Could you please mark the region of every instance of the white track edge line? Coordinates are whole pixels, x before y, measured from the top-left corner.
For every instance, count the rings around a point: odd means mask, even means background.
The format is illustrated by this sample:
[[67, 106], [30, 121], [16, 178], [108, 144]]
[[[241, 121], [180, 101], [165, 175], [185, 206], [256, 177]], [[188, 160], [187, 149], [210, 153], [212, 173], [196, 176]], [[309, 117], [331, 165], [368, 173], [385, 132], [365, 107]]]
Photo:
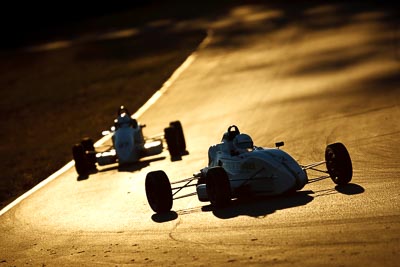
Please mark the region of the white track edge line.
[[[173, 73], [170, 77], [163, 85], [158, 91], [156, 91], [150, 99], [131, 116], [134, 118], [138, 118], [154, 104], [167, 90], [175, 81], [193, 62], [197, 56], [197, 51], [203, 48], [210, 42], [211, 36], [211, 32], [209, 31], [206, 36], [197, 48]], [[43, 187], [68, 170], [74, 165], [73, 159], [60, 169], [54, 173], [20, 196], [2, 209], [0, 211], [0, 216], [1, 216], [18, 204], [26, 198]], [[98, 146], [110, 139], [110, 135], [106, 135], [93, 145]]]

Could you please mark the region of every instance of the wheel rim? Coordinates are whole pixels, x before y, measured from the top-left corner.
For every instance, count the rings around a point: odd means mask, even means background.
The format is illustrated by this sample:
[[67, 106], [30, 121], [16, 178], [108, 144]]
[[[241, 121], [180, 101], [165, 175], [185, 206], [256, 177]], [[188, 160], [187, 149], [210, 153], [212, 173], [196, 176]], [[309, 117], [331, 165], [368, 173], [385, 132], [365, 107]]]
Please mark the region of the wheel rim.
[[327, 170], [332, 180], [337, 184], [346, 184], [350, 182], [352, 178], [352, 164], [350, 156], [345, 146], [341, 143], [335, 143], [327, 146], [325, 154], [325, 157]]
[[338, 173], [338, 170], [336, 162], [336, 158], [337, 158], [335, 153], [331, 150], [329, 150], [327, 154], [327, 162], [328, 170], [329, 174], [334, 181], [338, 181], [337, 180], [340, 175], [340, 173]]

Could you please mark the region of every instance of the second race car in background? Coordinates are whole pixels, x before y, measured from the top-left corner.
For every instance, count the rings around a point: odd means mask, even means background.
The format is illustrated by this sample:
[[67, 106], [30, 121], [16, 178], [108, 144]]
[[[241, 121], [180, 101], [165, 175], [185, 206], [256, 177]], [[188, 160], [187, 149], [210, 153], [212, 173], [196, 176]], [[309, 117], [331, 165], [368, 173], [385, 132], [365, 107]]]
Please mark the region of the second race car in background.
[[103, 135], [111, 135], [112, 144], [105, 149], [97, 151], [91, 138], [83, 138], [81, 142], [73, 146], [72, 151], [73, 156], [77, 173], [81, 176], [87, 175], [97, 170], [96, 163], [101, 166], [115, 163], [122, 164], [129, 164], [137, 162], [142, 158], [159, 154], [166, 148], [167, 148], [171, 156], [171, 161], [180, 160], [183, 155], [187, 155], [186, 144], [182, 126], [180, 121], [176, 121], [170, 122], [169, 126], [164, 129], [164, 133], [153, 137], [148, 138], [143, 135], [143, 129], [145, 125], [138, 123], [136, 119], [133, 119], [127, 109], [122, 105], [118, 110], [117, 118], [115, 119], [114, 124], [110, 131], [104, 131]]

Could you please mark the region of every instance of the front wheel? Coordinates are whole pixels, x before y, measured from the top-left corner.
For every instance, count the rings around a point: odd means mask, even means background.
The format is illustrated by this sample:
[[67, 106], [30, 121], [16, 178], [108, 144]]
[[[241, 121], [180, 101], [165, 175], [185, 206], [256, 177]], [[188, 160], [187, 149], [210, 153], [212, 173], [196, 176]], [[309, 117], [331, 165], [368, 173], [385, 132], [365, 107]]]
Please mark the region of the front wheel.
[[173, 202], [173, 199], [171, 185], [169, 181], [168, 177], [164, 171], [154, 171], [147, 174], [145, 183], [145, 187], [147, 199], [150, 206], [154, 212], [159, 213], [167, 212], [171, 210]]
[[326, 167], [330, 176], [334, 183], [341, 185], [349, 183], [351, 181], [353, 172], [352, 167], [352, 162], [349, 154], [345, 146], [341, 143], [335, 143], [327, 146], [325, 152]]
[[225, 170], [222, 167], [218, 166], [217, 167], [213, 167], [208, 170], [206, 174], [206, 187], [208, 198], [213, 206], [218, 208], [222, 208], [228, 206], [231, 199], [231, 189], [230, 185], [229, 178]]

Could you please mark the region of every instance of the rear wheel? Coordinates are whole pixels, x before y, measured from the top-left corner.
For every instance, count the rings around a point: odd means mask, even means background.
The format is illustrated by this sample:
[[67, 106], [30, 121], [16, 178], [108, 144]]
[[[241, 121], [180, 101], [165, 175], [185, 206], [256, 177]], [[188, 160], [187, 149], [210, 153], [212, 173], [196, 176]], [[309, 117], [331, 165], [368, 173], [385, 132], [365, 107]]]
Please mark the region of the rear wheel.
[[175, 122], [170, 122], [170, 127], [172, 127], [176, 129], [176, 131], [177, 145], [179, 150], [182, 155], [188, 153], [186, 150], [186, 144], [182, 126], [180, 122], [181, 121], [173, 121]]
[[84, 148], [82, 144], [75, 144], [72, 149], [72, 152], [75, 163], [75, 168], [77, 172], [80, 176], [87, 175], [89, 170]]
[[165, 138], [167, 143], [169, 152], [171, 156], [173, 159], [180, 158], [181, 154], [180, 152], [180, 148], [178, 142], [178, 134], [176, 128], [172, 127], [168, 127], [164, 129]]
[[218, 208], [226, 207], [229, 203], [231, 199], [231, 189], [230, 185], [229, 178], [225, 170], [221, 167], [217, 166], [218, 167], [213, 167], [208, 170], [206, 174], [206, 188], [208, 197], [212, 205]]
[[341, 143], [335, 143], [327, 146], [325, 152], [326, 167], [330, 176], [334, 183], [341, 185], [349, 183], [351, 181], [353, 172], [352, 168], [352, 164], [350, 156], [345, 146]]
[[150, 206], [154, 212], [159, 213], [167, 212], [171, 210], [173, 202], [172, 192], [170, 183], [167, 175], [162, 171], [154, 171], [147, 174], [145, 183], [145, 187], [147, 199]]

